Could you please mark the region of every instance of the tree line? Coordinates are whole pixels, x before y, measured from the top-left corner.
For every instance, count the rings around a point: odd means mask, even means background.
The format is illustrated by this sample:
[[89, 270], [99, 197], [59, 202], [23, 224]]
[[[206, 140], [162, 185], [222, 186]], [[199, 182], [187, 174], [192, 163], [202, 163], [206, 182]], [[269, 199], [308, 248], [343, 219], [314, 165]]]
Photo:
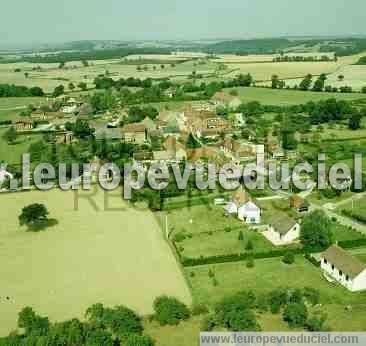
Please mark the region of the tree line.
[[296, 55], [292, 56], [286, 55], [281, 55], [279, 56], [274, 58], [272, 62], [322, 62], [337, 61], [337, 56], [335, 55], [333, 59], [327, 55], [323, 55], [319, 57], [317, 56], [306, 56]]
[[[135, 312], [127, 307], [120, 305], [112, 308], [106, 307], [100, 302], [89, 307], [85, 313], [85, 322], [75, 318], [66, 321], [53, 323], [49, 321], [48, 317], [40, 316], [30, 307], [23, 308], [18, 315], [18, 327], [23, 329], [25, 333], [13, 332], [7, 337], [0, 339], [0, 345], [5, 346], [31, 345], [44, 346], [98, 346], [102, 345], [107, 346], [154, 346], [155, 342], [152, 338], [144, 333], [143, 319]], [[174, 297], [162, 296], [156, 298], [153, 304], [154, 310], [154, 314], [150, 316], [150, 320], [155, 320], [161, 325], [177, 325], [182, 321], [187, 319], [191, 316], [191, 312], [186, 305], [182, 303]]]
[[44, 90], [43, 92], [42, 88], [36, 86], [34, 87], [29, 88], [25, 86], [20, 86], [9, 84], [0, 84], [0, 97], [41, 97], [45, 95]]

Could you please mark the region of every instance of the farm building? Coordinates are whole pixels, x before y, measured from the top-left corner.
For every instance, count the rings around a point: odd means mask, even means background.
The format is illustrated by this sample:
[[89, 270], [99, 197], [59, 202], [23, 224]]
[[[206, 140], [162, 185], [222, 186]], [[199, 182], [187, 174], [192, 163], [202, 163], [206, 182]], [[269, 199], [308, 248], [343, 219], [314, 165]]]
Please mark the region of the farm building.
[[143, 124], [128, 124], [123, 127], [121, 131], [122, 131], [123, 137], [125, 142], [130, 143], [144, 144], [146, 142], [147, 138], [147, 130], [145, 125]]
[[237, 215], [239, 219], [249, 224], [256, 224], [260, 223], [261, 211], [259, 207], [249, 199], [247, 192], [241, 187], [237, 191], [233, 192], [230, 202], [226, 204], [225, 209], [225, 215]]
[[239, 97], [235, 96], [228, 95], [223, 92], [217, 92], [212, 98], [212, 100], [215, 106], [227, 106], [231, 108], [236, 108], [241, 105], [242, 102]]
[[290, 207], [301, 213], [302, 212], [307, 212], [309, 209], [309, 202], [304, 199], [298, 195], [294, 195], [290, 197]]
[[366, 264], [362, 262], [344, 250], [334, 245], [321, 254], [321, 268], [326, 275], [330, 276], [330, 278], [335, 280], [351, 291], [360, 291], [366, 289]]
[[17, 131], [28, 131], [33, 129], [34, 125], [33, 126], [33, 121], [31, 118], [23, 117], [23, 118], [16, 120], [15, 125]]
[[69, 131], [65, 131], [67, 132], [58, 133], [56, 136], [56, 143], [59, 144], [68, 144], [66, 145], [72, 144], [75, 140], [73, 136], [73, 133]]
[[299, 238], [300, 234], [300, 226], [295, 220], [290, 218], [286, 215], [279, 215], [273, 219], [269, 225], [267, 230], [264, 235], [275, 245], [284, 245], [292, 243]]

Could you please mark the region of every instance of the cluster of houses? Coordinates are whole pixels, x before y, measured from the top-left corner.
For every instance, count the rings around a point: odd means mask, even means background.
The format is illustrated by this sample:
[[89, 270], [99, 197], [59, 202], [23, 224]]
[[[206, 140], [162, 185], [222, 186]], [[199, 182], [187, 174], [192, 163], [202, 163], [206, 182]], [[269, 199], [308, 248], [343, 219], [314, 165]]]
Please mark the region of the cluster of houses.
[[[276, 246], [287, 245], [298, 241], [300, 234], [300, 225], [298, 221], [288, 216], [284, 213], [279, 213], [273, 217], [262, 232], [263, 235]], [[227, 216], [234, 215], [240, 220], [249, 225], [259, 225], [261, 222], [262, 211], [258, 203], [251, 199], [246, 191], [242, 187], [233, 193], [230, 201], [224, 206], [224, 214]], [[299, 196], [295, 195], [290, 198], [289, 206], [300, 213], [307, 211], [309, 206], [308, 202]]]
[[68, 122], [74, 122], [78, 118], [84, 118], [88, 116], [92, 113], [92, 109], [90, 105], [74, 98], [63, 95], [53, 99], [47, 99], [46, 102], [38, 107], [27, 116], [21, 116], [15, 119], [14, 123], [15, 129], [19, 132], [28, 132], [44, 125], [50, 130], [57, 128], [61, 128]]
[[[366, 290], [366, 264], [336, 245], [332, 245], [320, 255], [320, 267], [326, 279], [330, 282], [336, 282], [342, 285], [352, 292]], [[301, 223], [283, 213], [280, 213], [271, 219], [269, 224], [265, 225], [264, 229], [261, 233], [276, 246], [280, 246], [292, 244], [298, 242], [300, 235]], [[242, 187], [231, 195], [231, 200], [224, 206], [224, 214], [227, 216], [234, 216], [246, 224], [254, 226], [261, 223], [262, 210], [255, 201], [251, 200], [247, 192]], [[298, 195], [294, 195], [290, 197], [289, 204], [290, 207], [300, 213], [308, 212], [309, 207], [309, 203]]]

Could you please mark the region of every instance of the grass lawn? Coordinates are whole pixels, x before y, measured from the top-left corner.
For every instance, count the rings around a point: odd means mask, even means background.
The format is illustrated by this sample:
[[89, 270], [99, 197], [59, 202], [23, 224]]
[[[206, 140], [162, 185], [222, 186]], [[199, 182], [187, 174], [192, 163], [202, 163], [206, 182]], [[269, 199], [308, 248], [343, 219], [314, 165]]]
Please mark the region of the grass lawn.
[[0, 162], [3, 161], [9, 164], [21, 164], [21, 155], [24, 153], [28, 153], [29, 145], [41, 139], [42, 135], [41, 134], [23, 135], [18, 136], [15, 144], [9, 145], [3, 138], [4, 133], [7, 131], [7, 128], [0, 128]]
[[[345, 210], [352, 213], [355, 217], [356, 220], [359, 215], [360, 219], [364, 218], [366, 211], [366, 197], [361, 197], [363, 198], [355, 198], [352, 203], [351, 201], [342, 205], [337, 208], [337, 212], [342, 214], [344, 209]], [[362, 221], [358, 220], [356, 221], [360, 222]]]
[[3, 97], [1, 98], [0, 99], [0, 110], [4, 110], [16, 108], [20, 108], [32, 104], [36, 105], [45, 100], [45, 98], [39, 97]]
[[349, 252], [351, 253], [363, 262], [365, 262], [366, 264], [366, 247], [359, 247], [361, 248], [350, 249]]
[[[268, 88], [258, 88], [251, 87], [247, 88], [233, 88], [238, 90], [240, 99], [245, 103], [253, 101], [257, 101], [264, 104], [273, 105], [283, 105], [281, 106], [301, 104], [311, 101], [318, 102], [316, 101], [325, 100], [331, 98], [335, 98], [341, 100], [348, 100], [348, 101], [360, 99], [365, 99], [366, 95], [354, 93], [349, 94], [333, 93], [328, 93], [324, 92], [320, 93], [307, 91], [283, 90], [275, 90]], [[229, 93], [230, 89], [226, 89], [224, 93]]]
[[[75, 194], [71, 191], [65, 192], [60, 190], [23, 192], [4, 194], [0, 194], [0, 200], [3, 210], [0, 214], [0, 309], [1, 313], [0, 336], [6, 335], [16, 327], [17, 315], [24, 306], [31, 306], [42, 315], [48, 315], [52, 321], [82, 318], [87, 307], [98, 302], [111, 306], [120, 304], [128, 306], [141, 314], [152, 314], [152, 302], [158, 296], [164, 294], [175, 296], [187, 304], [191, 304], [191, 296], [184, 278], [167, 242], [163, 239], [161, 230], [153, 214], [147, 210], [135, 210], [120, 199], [121, 190], [105, 194], [101, 188], [94, 191], [81, 191], [78, 209], [74, 209]], [[25, 227], [19, 227], [18, 216], [23, 207], [36, 202], [45, 204], [50, 213], [49, 217], [57, 220], [58, 224], [42, 232], [35, 233], [27, 232]], [[92, 195], [98, 210], [93, 208], [90, 201], [86, 197]], [[10, 300], [3, 299], [8, 296]]]
[[[255, 268], [246, 268], [245, 262], [231, 263], [185, 268], [187, 275], [190, 279], [192, 287], [194, 299], [198, 302], [202, 302], [211, 304], [225, 296], [246, 289], [253, 289], [257, 294], [268, 292], [274, 288], [287, 286], [297, 288], [308, 286], [316, 288], [321, 291], [324, 303], [331, 303], [335, 301], [344, 304], [351, 304], [362, 298], [366, 304], [366, 293], [351, 293], [342, 287], [331, 284], [322, 277], [320, 270], [301, 256], [296, 256], [296, 262], [292, 265], [287, 265], [282, 262], [281, 258], [275, 258], [255, 260]], [[215, 287], [212, 283], [212, 279], [208, 276], [209, 269], [215, 272], [215, 276], [219, 285]], [[289, 278], [295, 278], [297, 279], [289, 282]], [[192, 277], [192, 271], [195, 275]]]
[[[205, 257], [219, 255], [243, 253], [246, 252], [245, 248], [249, 239], [253, 243], [254, 251], [261, 252], [272, 250], [275, 248], [267, 239], [257, 232], [249, 230], [244, 224], [241, 229], [237, 229], [227, 232], [223, 230], [219, 231], [215, 231], [211, 234], [203, 233], [193, 235], [192, 238], [187, 238], [181, 242], [176, 243], [181, 255], [191, 258], [197, 258], [201, 256]], [[239, 230], [243, 231], [244, 240], [238, 240]]]
[[199, 346], [199, 338], [201, 318], [195, 317], [187, 321], [182, 322], [177, 326], [161, 326], [156, 322], [144, 322], [145, 333], [153, 338], [156, 342], [156, 346]]
[[365, 235], [361, 233], [347, 227], [340, 224], [335, 224], [332, 228], [332, 229], [334, 236], [334, 240], [337, 241], [353, 240], [365, 238]]
[[1, 110], [0, 108], [0, 121], [11, 120], [15, 120], [21, 111], [22, 110], [15, 109], [17, 110]]
[[349, 192], [345, 192], [343, 193], [339, 196], [332, 198], [327, 198], [322, 194], [318, 191], [313, 191], [308, 198], [309, 202], [319, 205], [321, 205], [329, 203], [337, 203], [347, 199], [351, 197], [356, 194]]
[[[328, 314], [328, 321], [333, 330], [365, 330], [366, 316], [363, 312], [366, 305], [366, 292], [352, 293], [338, 285], [330, 283], [323, 278], [320, 270], [301, 256], [296, 256], [296, 262], [291, 265], [286, 265], [278, 258], [255, 260], [255, 268], [246, 268], [245, 262], [221, 264], [215, 265], [186, 268], [186, 274], [190, 281], [195, 302], [207, 303], [211, 305], [226, 296], [247, 289], [252, 289], [257, 294], [265, 293], [279, 287], [303, 288], [307, 286], [320, 290], [322, 307]], [[274, 316], [267, 316], [263, 325], [264, 330], [285, 330], [282, 321]], [[218, 283], [215, 287], [212, 280], [208, 275], [210, 268], [215, 274]], [[346, 305], [351, 305], [353, 309], [352, 313], [344, 312]], [[350, 323], [343, 323], [346, 319]], [[353, 316], [352, 320], [346, 317]]]
[[173, 231], [172, 235], [183, 231], [195, 235], [211, 231], [222, 230], [225, 228], [237, 228], [244, 225], [237, 219], [233, 217], [225, 217], [223, 206], [215, 206], [211, 204], [207, 205], [196, 206], [189, 208], [185, 208], [174, 210], [167, 212], [168, 220], [168, 226], [170, 231]]

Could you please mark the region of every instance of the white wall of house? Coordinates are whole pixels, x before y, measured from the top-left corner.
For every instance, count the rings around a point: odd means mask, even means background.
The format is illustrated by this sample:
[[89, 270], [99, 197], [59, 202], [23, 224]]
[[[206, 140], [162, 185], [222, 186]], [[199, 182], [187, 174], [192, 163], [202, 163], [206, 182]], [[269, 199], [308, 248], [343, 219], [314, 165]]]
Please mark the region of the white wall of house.
[[321, 260], [321, 269], [324, 271], [342, 285], [351, 291], [357, 291], [366, 290], [366, 269], [353, 279], [341, 271], [333, 264], [323, 258]]
[[340, 273], [340, 270], [333, 264], [323, 258], [321, 260], [321, 269], [323, 270], [329, 275], [337, 281], [348, 289], [352, 291], [353, 291], [353, 280], [344, 273]]
[[297, 222], [290, 230], [289, 232], [282, 237], [283, 241], [287, 242], [289, 243], [294, 241], [300, 237], [300, 226]]
[[248, 202], [238, 209], [238, 218], [248, 224], [259, 224], [261, 219], [261, 210], [254, 203], [250, 202]]
[[366, 290], [366, 270], [365, 270], [359, 274], [355, 279], [354, 277], [353, 284], [353, 291], [357, 291]]
[[300, 237], [300, 226], [297, 222], [286, 234], [282, 235], [272, 226], [269, 226], [268, 231], [271, 238], [272, 239], [277, 243], [283, 245], [292, 243]]

